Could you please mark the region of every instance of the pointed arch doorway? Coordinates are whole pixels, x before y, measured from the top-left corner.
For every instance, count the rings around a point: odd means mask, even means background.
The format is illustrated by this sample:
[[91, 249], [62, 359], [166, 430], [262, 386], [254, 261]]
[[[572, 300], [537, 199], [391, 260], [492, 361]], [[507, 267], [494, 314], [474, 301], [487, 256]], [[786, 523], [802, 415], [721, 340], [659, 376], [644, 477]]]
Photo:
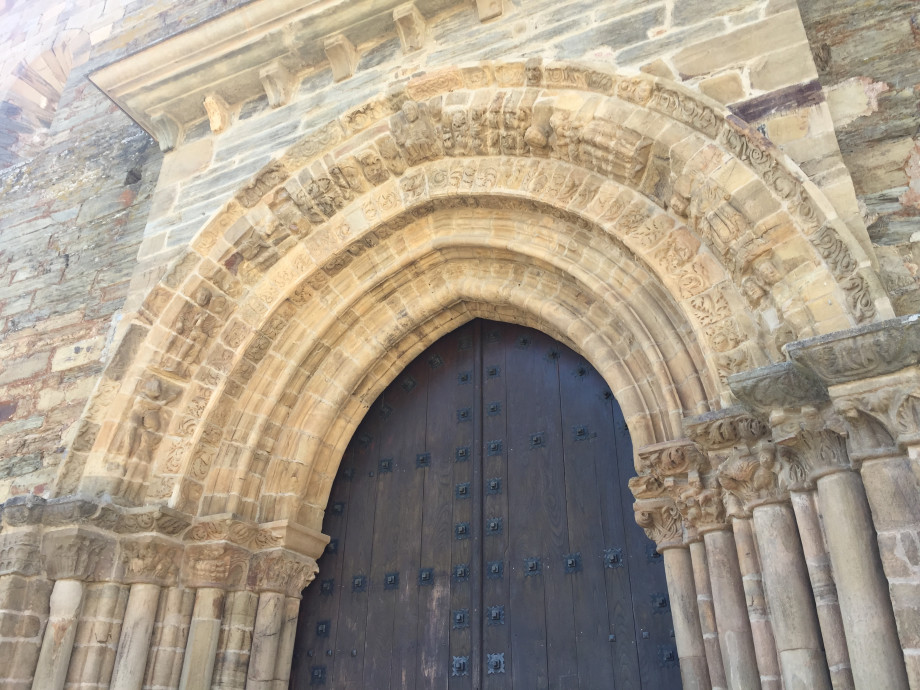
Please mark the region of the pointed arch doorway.
[[375, 401], [347, 448], [329, 498], [323, 531], [332, 536], [316, 582], [305, 590], [298, 624], [290, 688], [587, 688], [679, 688], [680, 680], [662, 559], [634, 520], [627, 480], [634, 475], [632, 448], [623, 415], [601, 376], [582, 357], [537, 330], [477, 319], [441, 339], [411, 363]]

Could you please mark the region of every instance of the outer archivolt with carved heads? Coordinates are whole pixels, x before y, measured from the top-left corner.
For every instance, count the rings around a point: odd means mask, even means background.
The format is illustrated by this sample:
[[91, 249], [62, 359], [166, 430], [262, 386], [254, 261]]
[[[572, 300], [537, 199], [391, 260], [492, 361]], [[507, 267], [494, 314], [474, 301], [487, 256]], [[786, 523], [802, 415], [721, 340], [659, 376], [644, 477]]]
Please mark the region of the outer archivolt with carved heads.
[[[59, 480], [58, 493], [113, 491], [127, 504], [154, 501], [191, 514], [235, 513], [257, 521], [291, 518], [316, 527], [342, 450], [364, 410], [402, 365], [441, 334], [478, 315], [540, 327], [589, 358], [610, 382], [640, 446], [678, 437], [682, 415], [706, 412], [728, 399], [727, 376], [776, 360], [785, 341], [874, 320], [890, 311], [871, 274], [860, 268], [863, 254], [824, 198], [788, 161], [759, 136], [675, 84], [646, 77], [625, 77], [576, 65], [529, 61], [443, 70], [411, 79], [311, 133], [255, 177], [206, 227], [146, 300], [78, 430], [78, 439]], [[830, 286], [818, 310], [798, 296], [817, 283]], [[121, 426], [132, 428], [127, 441], [107, 431]], [[668, 313], [667, 323], [653, 322], [650, 314]]]

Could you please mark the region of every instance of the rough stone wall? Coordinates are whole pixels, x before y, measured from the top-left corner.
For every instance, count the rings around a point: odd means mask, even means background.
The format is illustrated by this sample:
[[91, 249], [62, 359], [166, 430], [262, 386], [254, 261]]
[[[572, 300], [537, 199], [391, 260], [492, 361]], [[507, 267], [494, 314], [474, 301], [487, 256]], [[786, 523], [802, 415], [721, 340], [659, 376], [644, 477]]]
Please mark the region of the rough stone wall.
[[151, 42], [227, 9], [228, 2], [162, 3], [135, 2], [120, 10], [107, 10], [103, 3], [16, 3], [2, 14], [4, 70], [6, 77], [59, 34], [78, 28], [92, 33], [95, 43], [90, 59], [70, 72], [51, 126], [44, 134], [46, 148], [30, 161], [14, 156], [16, 164], [0, 171], [0, 486], [0, 497], [32, 491], [45, 493], [70, 437], [69, 431], [79, 416], [105, 362], [134, 267], [162, 157], [155, 143], [85, 78], [88, 73]]
[[838, 141], [861, 205], [872, 241], [878, 246], [877, 252], [887, 286], [900, 315], [920, 311], [920, 244], [916, 240], [920, 210], [920, 139], [916, 120], [920, 106], [920, 23], [915, 2], [866, 2], [855, 0], [809, 0], [798, 3], [834, 121]]

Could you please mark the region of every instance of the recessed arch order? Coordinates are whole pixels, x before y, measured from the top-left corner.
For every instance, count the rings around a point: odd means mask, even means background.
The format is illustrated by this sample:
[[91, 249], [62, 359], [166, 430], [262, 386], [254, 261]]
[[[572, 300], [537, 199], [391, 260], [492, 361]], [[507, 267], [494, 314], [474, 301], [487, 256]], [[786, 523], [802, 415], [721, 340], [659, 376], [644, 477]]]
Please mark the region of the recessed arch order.
[[626, 77], [580, 65], [527, 63], [478, 64], [415, 77], [316, 130], [260, 172], [201, 232], [147, 298], [95, 393], [59, 479], [57, 492], [109, 493], [128, 505], [163, 503], [193, 516], [232, 513], [260, 522], [288, 519], [317, 528], [340, 455], [369, 404], [411, 359], [440, 336], [477, 316], [536, 326], [584, 355], [606, 379], [623, 408], [637, 447], [680, 437], [680, 418], [718, 408], [731, 401], [726, 376], [778, 360], [784, 342], [889, 317], [892, 311], [865, 254], [819, 191], [779, 151], [715, 105], [675, 84], [649, 77]]

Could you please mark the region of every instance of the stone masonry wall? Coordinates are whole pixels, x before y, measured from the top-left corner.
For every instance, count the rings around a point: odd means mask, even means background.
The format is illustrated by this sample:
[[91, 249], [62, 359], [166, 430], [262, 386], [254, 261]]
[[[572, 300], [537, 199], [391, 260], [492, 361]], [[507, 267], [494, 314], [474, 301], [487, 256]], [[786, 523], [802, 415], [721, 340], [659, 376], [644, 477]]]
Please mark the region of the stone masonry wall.
[[86, 74], [144, 46], [232, 7], [228, 2], [129, 4], [108, 30], [97, 29], [90, 59], [70, 75], [49, 134], [49, 147], [33, 160], [0, 175], [0, 500], [18, 493], [47, 494], [76, 422], [117, 339], [122, 315], [133, 311], [176, 254], [251, 175], [304, 134], [386, 89], [387, 83], [442, 66], [499, 58], [581, 59], [680, 80], [724, 104], [784, 149], [822, 188], [871, 257], [871, 248], [841, 155], [795, 0], [619, 0], [600, 3], [590, 0], [517, 0], [506, 2], [500, 17], [480, 23], [474, 3], [460, 1], [428, 19], [427, 39], [422, 48], [404, 55], [391, 18], [383, 17], [374, 38], [356, 46], [359, 57], [353, 76], [336, 83], [329, 63], [323, 59], [301, 77], [298, 91], [287, 105], [273, 110], [263, 98], [239, 106], [226, 130], [214, 135], [203, 118], [175, 150], [162, 157], [154, 142], [87, 81]]

